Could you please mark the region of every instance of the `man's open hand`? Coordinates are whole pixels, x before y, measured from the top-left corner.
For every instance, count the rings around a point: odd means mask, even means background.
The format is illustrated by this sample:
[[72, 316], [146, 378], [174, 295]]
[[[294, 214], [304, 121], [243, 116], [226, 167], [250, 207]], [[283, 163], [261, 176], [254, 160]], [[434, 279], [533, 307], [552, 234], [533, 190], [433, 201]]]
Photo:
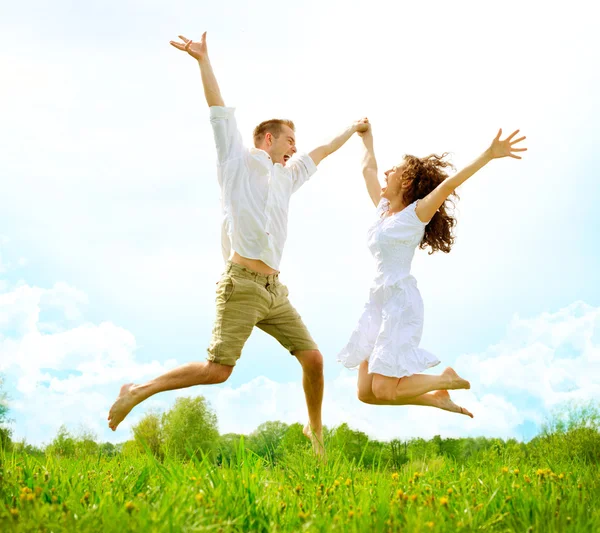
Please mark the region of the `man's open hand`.
[[186, 52], [197, 60], [200, 61], [205, 60], [208, 56], [206, 40], [206, 32], [204, 32], [199, 42], [192, 41], [181, 35], [178, 36], [182, 42], [170, 41], [171, 45], [178, 49]]

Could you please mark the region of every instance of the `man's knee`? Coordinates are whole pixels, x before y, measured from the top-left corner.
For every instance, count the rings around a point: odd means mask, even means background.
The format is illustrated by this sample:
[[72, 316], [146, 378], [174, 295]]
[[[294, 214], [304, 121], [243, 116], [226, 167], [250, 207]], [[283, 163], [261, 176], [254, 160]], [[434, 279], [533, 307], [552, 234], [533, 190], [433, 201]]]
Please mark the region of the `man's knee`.
[[208, 364], [210, 365], [211, 381], [213, 384], [217, 384], [225, 382], [229, 378], [233, 371], [234, 366], [219, 364], [220, 363], [209, 362]]
[[300, 351], [293, 354], [297, 357], [304, 370], [316, 374], [323, 374], [323, 356], [319, 350], [308, 350], [304, 351]]

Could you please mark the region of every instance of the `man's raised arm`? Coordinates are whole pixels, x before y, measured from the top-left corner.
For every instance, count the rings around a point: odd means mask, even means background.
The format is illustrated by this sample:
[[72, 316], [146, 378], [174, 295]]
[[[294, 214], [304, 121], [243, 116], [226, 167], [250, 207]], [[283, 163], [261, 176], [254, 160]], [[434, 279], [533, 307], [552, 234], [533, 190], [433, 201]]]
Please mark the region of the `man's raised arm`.
[[[226, 108], [208, 56], [205, 32], [202, 36], [200, 42], [194, 42], [183, 36], [179, 36], [182, 42], [169, 41], [171, 45], [180, 50], [184, 51], [197, 60], [200, 67], [202, 81], [206, 100], [210, 110], [210, 120], [213, 131], [219, 165], [223, 164], [230, 160], [242, 157], [245, 152], [241, 135], [238, 130], [234, 114], [234, 108]], [[221, 181], [224, 176], [219, 175]]]
[[309, 154], [315, 165], [318, 165], [323, 159], [336, 151], [344, 145], [355, 132], [366, 132], [368, 129], [368, 120], [364, 118], [354, 123], [329, 142], [312, 150]]
[[222, 108], [225, 105], [220, 92], [219, 86], [213, 71], [208, 55], [206, 39], [206, 32], [204, 32], [200, 42], [194, 42], [181, 35], [179, 37], [183, 43], [170, 41], [171, 45], [180, 50], [184, 51], [197, 60], [200, 67], [203, 86], [207, 103], [209, 107], [217, 106]]

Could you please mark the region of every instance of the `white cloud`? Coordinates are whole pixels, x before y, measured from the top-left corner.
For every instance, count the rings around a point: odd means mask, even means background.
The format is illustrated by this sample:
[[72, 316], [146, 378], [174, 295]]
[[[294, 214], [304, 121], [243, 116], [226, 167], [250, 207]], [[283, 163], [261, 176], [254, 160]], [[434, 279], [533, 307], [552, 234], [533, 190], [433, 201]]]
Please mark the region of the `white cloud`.
[[472, 377], [475, 387], [506, 391], [508, 394], [518, 392], [541, 402], [547, 409], [563, 401], [594, 398], [600, 396], [600, 344], [597, 339], [600, 332], [600, 309], [581, 302], [576, 302], [555, 313], [546, 313], [531, 319], [522, 319], [516, 316], [509, 327], [505, 338], [498, 344], [490, 347], [484, 353], [463, 355], [456, 362], [456, 367]]
[[[470, 391], [452, 391], [454, 401], [474, 412], [474, 419], [424, 407], [384, 407], [361, 404], [356, 397], [356, 374], [345, 370], [326, 384], [323, 412], [324, 423], [332, 427], [344, 422], [378, 439], [404, 438], [418, 436], [426, 438], [439, 434], [449, 437], [484, 435], [508, 438], [522, 438], [522, 425], [528, 423], [539, 427], [551, 408], [561, 402], [572, 400], [588, 400], [599, 396], [600, 387], [600, 309], [578, 302], [554, 313], [547, 313], [528, 319], [514, 318], [504, 339], [481, 354], [460, 356], [454, 367], [473, 383]], [[248, 433], [262, 422], [276, 419], [289, 423], [306, 421], [306, 409], [300, 382], [278, 383], [262, 376], [236, 388], [226, 386], [199, 392], [209, 399], [217, 412], [222, 432]], [[536, 408], [541, 401], [544, 409]]]
[[[136, 356], [137, 344], [132, 333], [109, 322], [95, 324], [84, 322], [81, 307], [87, 303], [86, 295], [65, 283], [57, 283], [50, 289], [21, 285], [0, 296], [0, 369], [18, 393], [12, 406], [17, 421], [15, 435], [33, 442], [48, 441], [62, 423], [74, 428], [83, 425], [98, 434], [101, 439], [123, 440], [131, 427], [148, 408], [168, 409], [177, 395], [204, 394], [217, 412], [221, 432], [249, 433], [261, 423], [270, 420], [305, 423], [307, 418], [303, 392], [300, 381], [282, 384], [262, 375], [238, 387], [228, 386], [198, 388], [157, 396], [134, 411], [115, 435], [106, 430], [105, 417], [120, 384], [130, 381], [141, 381], [155, 376], [174, 366], [176, 361], [140, 363]], [[546, 313], [530, 319], [514, 318], [504, 339], [481, 354], [461, 356], [455, 367], [472, 382], [472, 390], [452, 392], [453, 399], [475, 413], [475, 419], [423, 407], [381, 407], [362, 404], [356, 398], [356, 373], [341, 369], [336, 378], [327, 380], [323, 410], [324, 423], [332, 427], [344, 422], [378, 439], [443, 436], [480, 435], [520, 438], [520, 425], [528, 422], [538, 425], [545, 414], [534, 409], [526, 398], [541, 402], [546, 410], [562, 400], [596, 398], [600, 390], [597, 377], [600, 373], [600, 309], [578, 302], [555, 313]], [[61, 313], [53, 317], [49, 327], [40, 317], [50, 309]]]
[[[45, 289], [23, 285], [0, 295], [0, 371], [6, 375], [7, 383], [19, 394], [11, 406], [16, 420], [15, 436], [36, 443], [51, 439], [59, 426], [64, 423], [73, 428], [82, 424], [95, 432], [102, 438], [115, 437], [108, 432], [105, 421], [108, 410], [121, 384], [131, 381], [146, 380], [164, 372], [177, 363], [171, 359], [161, 363], [155, 361], [140, 363], [136, 357], [137, 347], [134, 334], [109, 322], [94, 324], [83, 321], [80, 306], [88, 301], [86, 295], [64, 283], [57, 283], [52, 289]], [[42, 322], [40, 316], [49, 311], [59, 312], [48, 322]], [[126, 431], [132, 421], [126, 421], [123, 427]]]

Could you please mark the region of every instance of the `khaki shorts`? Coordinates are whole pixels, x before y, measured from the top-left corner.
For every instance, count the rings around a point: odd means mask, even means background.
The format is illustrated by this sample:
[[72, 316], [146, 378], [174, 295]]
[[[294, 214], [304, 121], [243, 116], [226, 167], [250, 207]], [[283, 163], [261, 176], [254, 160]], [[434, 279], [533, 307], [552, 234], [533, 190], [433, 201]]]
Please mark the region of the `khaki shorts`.
[[242, 349], [255, 326], [272, 336], [290, 352], [318, 349], [301, 318], [289, 301], [287, 287], [279, 282], [278, 274], [266, 276], [228, 261], [225, 271], [217, 285], [216, 308], [216, 317], [210, 345], [208, 349], [208, 360], [220, 364], [234, 366], [241, 355]]

